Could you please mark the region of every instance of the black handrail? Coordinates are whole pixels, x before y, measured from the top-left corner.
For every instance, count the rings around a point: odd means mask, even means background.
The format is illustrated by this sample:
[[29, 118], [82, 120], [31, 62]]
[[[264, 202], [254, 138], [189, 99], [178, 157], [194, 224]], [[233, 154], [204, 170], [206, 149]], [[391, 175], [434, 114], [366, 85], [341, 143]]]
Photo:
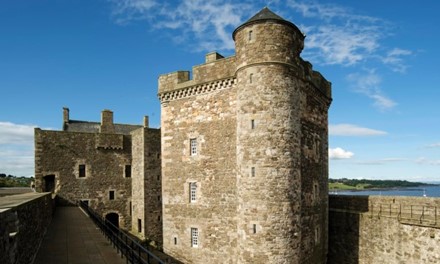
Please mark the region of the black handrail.
[[123, 230], [119, 228], [109, 221], [98, 214], [94, 211], [84, 202], [80, 200], [79, 204], [82, 209], [89, 215], [94, 222], [100, 229], [106, 237], [110, 240], [114, 247], [116, 247], [117, 251], [121, 253], [121, 257], [125, 256], [127, 263], [142, 264], [148, 264], [152, 263], [165, 264], [165, 262], [161, 260], [151, 252], [134, 240]]

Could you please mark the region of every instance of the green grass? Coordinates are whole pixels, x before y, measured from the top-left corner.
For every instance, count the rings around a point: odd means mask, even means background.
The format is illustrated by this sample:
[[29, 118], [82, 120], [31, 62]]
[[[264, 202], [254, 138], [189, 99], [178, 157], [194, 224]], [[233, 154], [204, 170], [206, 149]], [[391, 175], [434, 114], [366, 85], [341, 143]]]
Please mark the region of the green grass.
[[351, 190], [355, 189], [356, 190], [361, 190], [366, 189], [371, 185], [367, 184], [358, 184], [355, 186], [346, 185], [346, 184], [340, 182], [337, 182], [333, 183], [329, 183], [329, 189], [347, 190]]

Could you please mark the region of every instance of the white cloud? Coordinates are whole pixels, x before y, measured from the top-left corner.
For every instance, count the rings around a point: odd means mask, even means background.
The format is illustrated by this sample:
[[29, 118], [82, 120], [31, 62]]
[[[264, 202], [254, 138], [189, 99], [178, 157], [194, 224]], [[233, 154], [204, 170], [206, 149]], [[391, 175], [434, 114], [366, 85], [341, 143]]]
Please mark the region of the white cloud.
[[380, 87], [382, 81], [379, 75], [374, 70], [370, 70], [363, 73], [356, 73], [348, 75], [347, 78], [353, 91], [364, 95], [374, 100], [374, 106], [380, 110], [383, 111], [391, 109], [397, 105], [397, 103], [391, 99], [384, 95]]
[[421, 157], [417, 159], [416, 158], [415, 162], [422, 165], [422, 164], [433, 165], [440, 165], [440, 160], [434, 160], [423, 157]]
[[0, 122], [0, 173], [4, 173], [19, 176], [30, 176], [34, 174], [34, 125], [28, 125], [16, 124], [9, 122]]
[[307, 18], [313, 18], [319, 20], [314, 27], [305, 26], [301, 26], [307, 35], [303, 56], [315, 63], [328, 64], [332, 65], [337, 64], [348, 66], [356, 64], [367, 59], [372, 58], [374, 54], [380, 46], [380, 40], [386, 36], [387, 27], [385, 21], [374, 17], [356, 14], [351, 10], [345, 7], [333, 4], [325, 4], [312, 1], [296, 1], [292, 0], [288, 2], [288, 6], [294, 10], [300, 13]]
[[0, 144], [33, 144], [34, 128], [37, 126], [31, 125], [24, 125], [16, 124], [8, 122], [0, 122]]
[[336, 124], [334, 125], [330, 124], [329, 127], [329, 134], [333, 136], [378, 136], [385, 135], [388, 133], [387, 132], [358, 126], [350, 124]]
[[335, 148], [333, 149], [329, 148], [329, 158], [334, 160], [341, 159], [349, 159], [353, 157], [354, 155], [354, 153], [345, 150], [341, 148]]
[[425, 147], [432, 148], [440, 148], [440, 143], [433, 143], [435, 144], [430, 144]]
[[357, 164], [366, 165], [380, 165], [397, 162], [403, 161], [407, 161], [407, 159], [405, 158], [383, 158], [385, 159], [374, 160], [364, 161], [360, 161], [356, 162]]
[[234, 50], [234, 44], [231, 38], [232, 31], [238, 26], [264, 6], [268, 6], [277, 13], [284, 15], [288, 20], [291, 16], [293, 21], [299, 22], [292, 13], [295, 12], [300, 14], [305, 18], [313, 21], [299, 26], [307, 35], [303, 56], [316, 64], [321, 64], [351, 66], [366, 60], [380, 58], [383, 63], [388, 65], [394, 70], [403, 72], [406, 68], [402, 59], [409, 51], [398, 49], [393, 49], [385, 55], [379, 55], [382, 39], [389, 35], [389, 23], [379, 18], [360, 14], [348, 8], [340, 5], [321, 3], [310, 1], [289, 0], [285, 1], [275, 0], [244, 0], [240, 1], [224, 0], [196, 0], [186, 1], [182, 0], [173, 2], [153, 0], [106, 0], [112, 3], [112, 15], [115, 22], [119, 24], [127, 24], [134, 21], [145, 21], [151, 29], [159, 30], [168, 29], [177, 34], [170, 34], [170, 38], [180, 44], [185, 44], [196, 50], [210, 51], [217, 50]]
[[396, 48], [394, 48], [394, 49], [388, 52], [385, 57], [382, 58], [383, 63], [389, 66], [393, 71], [401, 73], [405, 73], [408, 67], [404, 62], [403, 58], [401, 57], [412, 55], [412, 51]]
[[232, 31], [246, 18], [243, 15], [255, 6], [244, 3], [231, 3], [230, 1], [218, 0], [205, 1], [203, 0], [179, 1], [172, 6], [167, 2], [148, 0], [124, 0], [122, 1], [110, 0], [113, 4], [113, 10], [112, 14], [117, 24], [126, 24], [132, 21], [145, 20], [149, 22], [154, 29], [168, 29], [178, 31], [178, 35], [171, 38], [181, 43], [185, 41], [192, 41], [196, 40], [196, 45], [191, 47], [200, 50], [209, 51], [216, 50], [230, 50], [234, 49], [234, 45], [231, 35]]

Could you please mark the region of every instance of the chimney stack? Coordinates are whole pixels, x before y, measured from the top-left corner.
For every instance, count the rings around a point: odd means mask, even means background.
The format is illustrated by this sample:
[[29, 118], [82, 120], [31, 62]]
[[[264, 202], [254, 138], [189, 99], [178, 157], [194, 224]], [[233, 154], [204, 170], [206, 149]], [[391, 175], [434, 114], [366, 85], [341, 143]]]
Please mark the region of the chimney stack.
[[101, 120], [100, 133], [114, 133], [115, 131], [113, 120], [113, 112], [109, 110], [105, 109], [107, 110], [103, 110], [101, 114]]
[[149, 117], [148, 116], [144, 116], [144, 127], [147, 128], [149, 127]]

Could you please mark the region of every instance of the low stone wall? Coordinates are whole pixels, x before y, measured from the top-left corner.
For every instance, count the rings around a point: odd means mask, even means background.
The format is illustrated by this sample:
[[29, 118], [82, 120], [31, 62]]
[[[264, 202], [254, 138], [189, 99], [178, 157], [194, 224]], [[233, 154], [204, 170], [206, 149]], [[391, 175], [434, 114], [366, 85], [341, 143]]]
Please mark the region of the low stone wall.
[[27, 264], [32, 263], [49, 224], [52, 218], [54, 204], [50, 193], [26, 193], [0, 198], [0, 263], [5, 264]]
[[346, 196], [330, 195], [329, 202], [329, 242], [328, 263], [351, 263], [355, 264], [362, 263], [385, 263], [389, 264], [398, 263], [440, 263], [440, 252], [437, 248], [440, 244], [440, 198], [387, 196]]

